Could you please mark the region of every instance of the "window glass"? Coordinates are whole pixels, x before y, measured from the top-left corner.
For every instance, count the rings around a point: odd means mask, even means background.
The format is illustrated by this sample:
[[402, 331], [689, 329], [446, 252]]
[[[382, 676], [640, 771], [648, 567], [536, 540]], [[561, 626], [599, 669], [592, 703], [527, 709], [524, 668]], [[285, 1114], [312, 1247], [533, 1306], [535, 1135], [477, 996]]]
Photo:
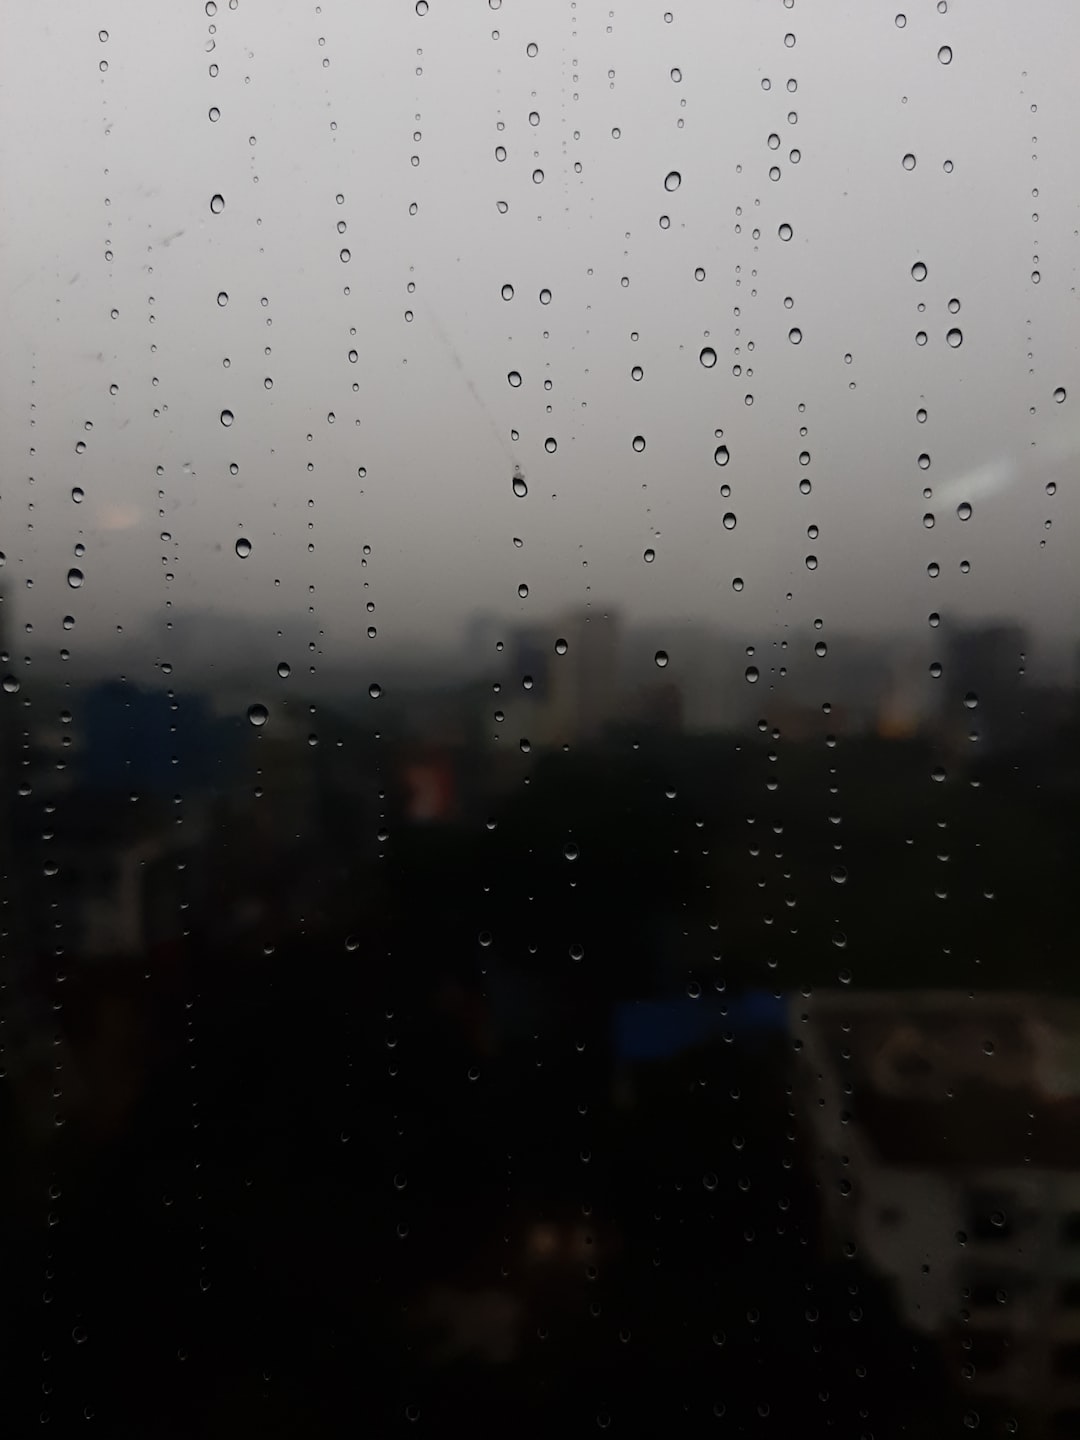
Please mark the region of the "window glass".
[[9, 5], [1, 67], [4, 339], [0, 348], [0, 1070], [3, 1425], [12, 1435], [95, 1426], [105, 1436], [617, 1433], [1080, 1434], [1080, 1019], [1073, 961], [1077, 932], [1077, 236], [1080, 10], [993, 0], [658, 0], [214, 0], [168, 4]]

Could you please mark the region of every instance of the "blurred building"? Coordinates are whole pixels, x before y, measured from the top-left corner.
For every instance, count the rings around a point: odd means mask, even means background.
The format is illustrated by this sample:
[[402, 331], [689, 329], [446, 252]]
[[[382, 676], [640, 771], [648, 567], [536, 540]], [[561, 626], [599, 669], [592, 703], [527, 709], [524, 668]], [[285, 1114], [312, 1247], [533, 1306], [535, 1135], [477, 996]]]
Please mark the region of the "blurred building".
[[939, 1340], [971, 1399], [1000, 1400], [1047, 1421], [1080, 1408], [1080, 1002], [1023, 994], [920, 991], [904, 993], [819, 992], [808, 1001], [792, 1002], [790, 1023], [807, 1069], [801, 1090], [803, 1118], [822, 1195], [827, 1244], [854, 1244], [861, 1259], [890, 1282], [904, 1323]]

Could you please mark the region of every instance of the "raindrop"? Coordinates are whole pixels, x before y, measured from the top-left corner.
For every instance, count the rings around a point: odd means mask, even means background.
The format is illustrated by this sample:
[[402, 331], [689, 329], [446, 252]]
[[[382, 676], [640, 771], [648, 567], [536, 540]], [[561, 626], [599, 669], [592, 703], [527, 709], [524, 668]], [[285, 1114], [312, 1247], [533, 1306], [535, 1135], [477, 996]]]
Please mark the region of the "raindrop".
[[537, 168], [532, 171], [532, 179], [534, 184], [538, 184], [542, 183], [545, 177], [543, 169]]
[[671, 171], [665, 176], [664, 183], [664, 189], [670, 192], [677, 190], [681, 183], [681, 174], [677, 171]]
[[902, 165], [905, 170], [912, 171], [916, 165], [916, 158], [914, 154], [909, 152], [902, 157]]
[[568, 861], [575, 861], [579, 856], [579, 848], [574, 842], [567, 842], [563, 849], [563, 854]]
[[505, 302], [512, 299], [514, 294], [514, 289], [512, 285], [506, 282], [501, 288], [501, 296]]
[[722, 444], [716, 448], [714, 455], [714, 461], [717, 465], [722, 467], [727, 465], [730, 457], [728, 447]]
[[228, 304], [229, 298], [227, 292], [222, 291], [217, 294], [217, 303], [220, 307], [224, 307]]
[[1066, 391], [1064, 387], [1057, 387], [1053, 393], [1053, 398], [1056, 403], [1063, 403], [1066, 398]]
[[701, 282], [706, 278], [706, 273], [703, 267], [697, 267], [694, 272], [694, 277], [696, 281]]
[[211, 197], [210, 206], [212, 214], [221, 214], [225, 206], [225, 202], [223, 197], [219, 192]]
[[734, 513], [729, 511], [724, 514], [722, 518], [722, 522], [725, 529], [730, 531], [736, 528], [737, 518]]
[[528, 494], [527, 485], [524, 476], [516, 469], [512, 479], [512, 487], [514, 495], [520, 498], [524, 498]]
[[918, 261], [913, 264], [911, 268], [911, 276], [915, 281], [920, 282], [926, 278], [927, 272], [927, 267], [924, 262]]
[[811, 554], [805, 557], [805, 567], [810, 570], [815, 570], [818, 565], [818, 560], [816, 556]]
[[962, 521], [966, 521], [971, 518], [972, 512], [972, 505], [968, 502], [961, 502], [957, 508], [957, 516]]
[[10, 694], [14, 694], [18, 692], [21, 687], [21, 682], [13, 675], [9, 674], [3, 677], [2, 686], [4, 692]]
[[552, 292], [547, 288], [542, 288], [539, 293], [539, 300], [541, 304], [546, 305], [551, 302]]
[[748, 683], [756, 683], [759, 679], [759, 671], [757, 667], [751, 665], [746, 668], [745, 673], [745, 678]]
[[732, 581], [732, 588], [737, 592], [741, 592], [744, 587], [744, 580], [740, 577], [734, 577]]
[[280, 678], [288, 678], [291, 673], [291, 666], [286, 661], [280, 661], [277, 666], [277, 673]]
[[554, 453], [557, 449], [557, 442], [555, 438], [550, 436], [545, 439], [544, 446], [545, 450], [549, 453]]
[[266, 724], [269, 717], [269, 713], [266, 707], [258, 702], [248, 707], [247, 713], [247, 717], [250, 724], [257, 728], [261, 727]]
[[372, 682], [368, 688], [368, 693], [371, 698], [376, 699], [380, 697], [382, 693], [381, 686], [376, 682]]
[[231, 410], [225, 409], [220, 412], [220, 423], [227, 428], [233, 424], [234, 416]]
[[778, 231], [779, 238], [783, 241], [790, 241], [793, 234], [793, 230], [790, 224], [785, 222], [780, 225]]
[[802, 337], [801, 329], [794, 327], [789, 330], [788, 337], [789, 340], [792, 344], [797, 345], [801, 343]]
[[706, 368], [711, 368], [716, 365], [717, 356], [715, 350], [711, 347], [705, 347], [700, 351], [699, 360], [702, 366]]
[[84, 576], [82, 571], [77, 568], [73, 567], [68, 571], [67, 578], [67, 582], [70, 588], [76, 589], [82, 587], [84, 580]]
[[926, 512], [923, 517], [923, 526], [928, 529], [934, 528], [935, 523], [935, 515], [931, 512]]
[[522, 383], [522, 378], [519, 372], [513, 370], [508, 373], [507, 379], [511, 387], [516, 388], [520, 387]]
[[529, 592], [528, 585], [523, 582], [518, 585], [517, 591], [519, 598], [523, 599], [528, 597]]
[[899, 13], [895, 16], [895, 23], [898, 28], [904, 28], [907, 22], [905, 14]]
[[643, 554], [644, 563], [652, 563], [655, 558], [655, 550], [651, 548], [646, 548]]
[[76, 503], [80, 503], [83, 501], [85, 492], [82, 487], [78, 486], [72, 487], [71, 496], [72, 501]]
[[640, 381], [643, 377], [643, 370], [641, 366], [635, 365], [631, 371], [631, 376], [634, 381]]
[[556, 654], [560, 655], [566, 655], [568, 648], [568, 643], [565, 638], [561, 638], [556, 639], [554, 647]]
[[654, 656], [654, 660], [657, 667], [662, 668], [667, 666], [669, 657], [666, 652], [662, 650], [658, 650]]
[[633, 438], [632, 447], [634, 451], [640, 453], [646, 448], [646, 442], [644, 436], [638, 435]]
[[250, 540], [244, 537], [239, 537], [235, 543], [235, 551], [238, 557], [242, 559], [247, 558], [250, 554], [252, 550], [252, 546]]
[[958, 328], [954, 327], [949, 330], [946, 335], [947, 344], [952, 348], [957, 348], [962, 344], [963, 340], [962, 331]]
[[968, 692], [964, 697], [963, 703], [966, 708], [973, 709], [977, 707], [978, 703], [978, 696], [973, 692]]
[[953, 57], [953, 53], [951, 49], [948, 45], [942, 45], [937, 52], [937, 57], [940, 63], [944, 65], [950, 64]]

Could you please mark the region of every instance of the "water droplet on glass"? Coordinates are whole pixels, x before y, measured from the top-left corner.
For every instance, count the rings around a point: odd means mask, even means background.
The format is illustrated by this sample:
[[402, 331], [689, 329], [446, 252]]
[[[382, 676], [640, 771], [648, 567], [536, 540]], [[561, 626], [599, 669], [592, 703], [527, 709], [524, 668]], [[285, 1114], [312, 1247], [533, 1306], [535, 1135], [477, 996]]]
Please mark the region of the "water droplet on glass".
[[528, 585], [524, 583], [520, 583], [517, 588], [518, 597], [523, 599], [528, 597], [529, 592]]
[[734, 591], [741, 592], [744, 587], [744, 580], [740, 577], [734, 577], [732, 581], [732, 587]]
[[223, 197], [220, 193], [212, 195], [210, 203], [210, 209], [213, 214], [220, 214], [223, 210], [225, 206], [225, 202]]
[[1062, 403], [1065, 401], [1067, 392], [1064, 387], [1057, 387], [1053, 393], [1053, 398], [1056, 403]]
[[895, 23], [897, 27], [902, 29], [907, 25], [906, 16], [902, 13], [898, 13], [895, 17]]
[[14, 694], [18, 692], [21, 687], [20, 682], [14, 675], [9, 674], [4, 676], [2, 683], [3, 692], [10, 694]]
[[520, 387], [522, 383], [522, 378], [519, 372], [513, 370], [508, 373], [507, 379], [511, 387], [516, 388]]
[[962, 344], [963, 340], [962, 332], [959, 328], [953, 327], [946, 333], [946, 339], [949, 346], [953, 348], [957, 348]]
[[72, 567], [67, 574], [67, 582], [70, 588], [76, 589], [81, 587], [84, 582], [84, 576], [82, 570]]
[[259, 703], [255, 703], [248, 707], [247, 713], [247, 717], [250, 724], [257, 728], [265, 725], [269, 717], [269, 713], [266, 706]]
[[926, 512], [923, 517], [923, 526], [928, 529], [934, 528], [935, 523], [935, 515], [931, 512]]
[[805, 565], [808, 570], [815, 570], [818, 566], [818, 558], [814, 555], [810, 554], [805, 557]]
[[735, 514], [729, 511], [724, 514], [722, 518], [722, 524], [725, 529], [730, 531], [736, 528], [737, 518]]
[[556, 654], [563, 655], [567, 654], [568, 644], [564, 638], [560, 638], [556, 639], [554, 647]]
[[80, 503], [83, 501], [85, 492], [82, 487], [78, 486], [72, 487], [71, 496], [72, 501], [76, 503]]
[[652, 563], [655, 558], [655, 551], [651, 548], [647, 548], [643, 554], [644, 563]]
[[790, 241], [793, 234], [793, 230], [790, 224], [785, 222], [780, 225], [778, 229], [778, 236], [783, 241]]
[[953, 57], [953, 53], [951, 49], [948, 45], [942, 45], [937, 52], [937, 57], [940, 63], [944, 65], [950, 64]]
[[745, 678], [748, 683], [756, 683], [759, 679], [759, 669], [755, 666], [751, 665], [746, 668], [745, 672]]
[[286, 661], [280, 661], [277, 666], [277, 673], [280, 678], [288, 678], [291, 673], [291, 666]]
[[924, 262], [918, 261], [913, 264], [911, 268], [911, 276], [915, 281], [920, 282], [926, 278], [927, 272], [927, 267]]
[[225, 409], [220, 412], [220, 423], [226, 428], [231, 426], [234, 420], [234, 416], [232, 410]]
[[658, 650], [654, 656], [654, 661], [658, 668], [663, 668], [667, 666], [669, 658], [666, 652], [662, 650]]
[[788, 331], [788, 335], [789, 341], [793, 344], [798, 345], [802, 339], [802, 332], [798, 327], [794, 327]]
[[557, 440], [553, 437], [548, 437], [545, 439], [544, 446], [545, 450], [549, 453], [554, 453], [557, 449]]
[[552, 292], [547, 288], [542, 288], [539, 293], [539, 299], [540, 303], [546, 305], [551, 302]]
[[512, 480], [512, 487], [514, 495], [520, 498], [524, 498], [528, 493], [526, 481], [522, 473], [516, 468]]
[[239, 537], [235, 543], [235, 552], [239, 558], [243, 559], [248, 557], [253, 549], [250, 540], [245, 537]]
[[368, 692], [369, 696], [374, 699], [378, 698], [382, 695], [381, 685], [376, 682], [369, 683]]
[[568, 861], [575, 861], [579, 856], [579, 850], [577, 845], [572, 842], [567, 842], [563, 849], [563, 854]]
[[970, 519], [972, 514], [972, 505], [968, 502], [961, 502], [957, 508], [957, 516], [962, 521], [966, 521]]
[[674, 191], [678, 189], [681, 183], [681, 174], [677, 171], [671, 171], [665, 176], [664, 183], [665, 190], [670, 191]]
[[714, 450], [714, 461], [717, 465], [722, 467], [727, 465], [730, 457], [728, 447], [722, 444]]
[[977, 695], [973, 692], [968, 692], [964, 697], [963, 702], [964, 706], [969, 709], [973, 709], [977, 707], [978, 703]]
[[700, 363], [706, 368], [711, 368], [716, 365], [717, 356], [715, 350], [711, 347], [705, 347], [700, 351], [699, 358]]

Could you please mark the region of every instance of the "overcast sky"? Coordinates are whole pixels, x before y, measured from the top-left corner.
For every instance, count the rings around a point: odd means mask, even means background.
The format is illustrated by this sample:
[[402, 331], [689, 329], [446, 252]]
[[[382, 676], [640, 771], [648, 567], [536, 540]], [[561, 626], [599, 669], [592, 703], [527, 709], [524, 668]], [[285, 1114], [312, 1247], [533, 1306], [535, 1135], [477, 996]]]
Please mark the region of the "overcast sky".
[[[714, 623], [763, 648], [790, 626], [918, 632], [932, 609], [954, 618], [1016, 614], [1040, 641], [1065, 640], [1077, 631], [1080, 179], [1080, 8], [1071, 0], [952, 0], [943, 14], [933, 0], [665, 0], [581, 0], [431, 0], [422, 16], [410, 0], [242, 0], [212, 4], [8, 4], [0, 99], [3, 308], [1, 550], [17, 651], [103, 646], [124, 670], [139, 636], [194, 608], [267, 617], [299, 658], [316, 634], [327, 664], [371, 669], [415, 643], [457, 643], [474, 613], [542, 621], [585, 603], [670, 629], [673, 666], [681, 621]], [[529, 494], [514, 496], [515, 464]]]

